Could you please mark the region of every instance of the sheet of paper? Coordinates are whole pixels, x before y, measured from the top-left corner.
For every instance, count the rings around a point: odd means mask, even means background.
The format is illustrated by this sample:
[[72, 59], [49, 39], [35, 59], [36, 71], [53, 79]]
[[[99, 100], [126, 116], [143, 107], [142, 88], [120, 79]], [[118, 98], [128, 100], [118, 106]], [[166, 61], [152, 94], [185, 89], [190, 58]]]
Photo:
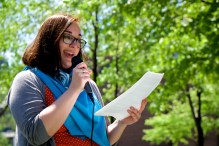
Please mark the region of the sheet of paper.
[[130, 106], [133, 106], [138, 109], [140, 108], [141, 102], [144, 98], [148, 97], [151, 92], [157, 87], [163, 77], [164, 74], [162, 73], [146, 72], [134, 85], [125, 92], [112, 101], [102, 108], [95, 113], [96, 116], [111, 116], [119, 120], [123, 119], [129, 115], [127, 111], [127, 108], [128, 110]]

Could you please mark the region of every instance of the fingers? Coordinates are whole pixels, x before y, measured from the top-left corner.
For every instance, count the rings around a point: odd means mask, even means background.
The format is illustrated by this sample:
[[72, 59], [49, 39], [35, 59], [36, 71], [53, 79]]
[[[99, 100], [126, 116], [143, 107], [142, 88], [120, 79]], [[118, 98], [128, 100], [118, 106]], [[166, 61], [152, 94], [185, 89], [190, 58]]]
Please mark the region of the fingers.
[[84, 68], [87, 69], [87, 65], [83, 62], [79, 63], [75, 68], [76, 69], [80, 68]]
[[77, 69], [76, 72], [78, 72], [79, 76], [84, 77], [82, 76], [89, 77], [90, 75], [90, 71], [87, 69], [83, 68], [81, 69]]
[[87, 65], [83, 62], [79, 63], [73, 70], [72, 82], [71, 85], [73, 86], [70, 86], [76, 90], [78, 89], [79, 90], [83, 90], [84, 87], [87, 82], [90, 81], [90, 76], [91, 72], [87, 67]]
[[86, 64], [83, 62], [81, 63], [80, 63], [75, 67], [73, 72], [75, 73], [73, 74], [76, 74], [81, 77], [90, 77], [90, 75], [92, 71], [88, 69]]
[[146, 98], [142, 100], [140, 109], [139, 110], [140, 113], [142, 113], [142, 112], [145, 108], [147, 104], [147, 99]]
[[137, 122], [141, 117], [141, 114], [143, 110], [144, 110], [147, 103], [147, 100], [145, 99], [143, 99], [141, 103], [141, 106], [139, 110], [138, 110], [135, 108], [131, 106], [130, 109], [127, 110], [127, 111], [130, 115], [130, 116], [133, 120], [133, 122]]
[[137, 122], [141, 117], [141, 113], [135, 108], [133, 107], [129, 107], [131, 108], [127, 110], [131, 117], [132, 117], [133, 121], [133, 122]]

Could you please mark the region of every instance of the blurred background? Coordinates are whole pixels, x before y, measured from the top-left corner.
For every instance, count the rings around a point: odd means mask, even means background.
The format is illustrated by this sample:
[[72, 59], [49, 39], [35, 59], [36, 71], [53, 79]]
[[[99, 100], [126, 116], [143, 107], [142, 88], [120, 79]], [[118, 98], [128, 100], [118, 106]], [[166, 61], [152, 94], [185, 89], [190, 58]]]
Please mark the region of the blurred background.
[[[148, 103], [147, 107], [143, 113], [141, 121], [134, 125], [128, 127], [117, 145], [122, 146], [197, 146], [219, 146], [219, 52], [219, 0], [201, 0], [197, 1], [187, 0], [101, 0], [27, 0], [0, 0], [0, 146], [12, 146], [15, 128], [15, 124], [7, 106], [7, 94], [14, 76], [24, 68], [21, 58], [27, 45], [31, 43], [36, 35], [41, 24], [45, 18], [55, 13], [66, 12], [79, 17], [82, 31], [83, 37], [88, 43], [84, 49], [89, 59], [87, 62], [89, 66], [93, 71], [92, 78], [97, 84], [101, 91], [105, 103], [108, 103], [132, 86], [144, 73], [148, 71], [164, 73], [164, 77], [161, 83], [152, 93], [148, 98]], [[111, 121], [115, 120], [110, 116]]]

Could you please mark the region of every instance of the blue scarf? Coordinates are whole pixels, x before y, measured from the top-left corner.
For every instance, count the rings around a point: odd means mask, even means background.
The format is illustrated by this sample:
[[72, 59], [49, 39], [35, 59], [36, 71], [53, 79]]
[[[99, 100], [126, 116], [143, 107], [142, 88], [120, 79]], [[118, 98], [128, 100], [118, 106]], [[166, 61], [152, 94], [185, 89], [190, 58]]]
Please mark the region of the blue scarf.
[[[75, 104], [66, 120], [64, 124], [72, 136], [74, 136], [79, 137], [83, 139], [87, 137], [91, 139], [92, 121], [92, 110], [93, 104], [92, 102], [85, 91], [84, 89], [80, 94]], [[51, 91], [52, 92], [55, 99], [57, 99], [66, 91], [70, 84], [70, 80], [64, 83], [63, 80], [60, 80], [54, 79], [48, 75], [42, 72], [38, 69], [36, 68], [32, 68], [31, 71], [37, 75], [42, 81]], [[104, 117], [98, 116], [94, 116], [93, 141], [100, 145], [101, 146], [110, 146], [106, 130], [105, 120]], [[101, 105], [95, 94], [93, 94], [95, 107], [94, 108], [94, 113], [101, 108]], [[65, 78], [70, 78], [69, 74], [66, 73], [61, 71], [59, 75], [64, 75], [67, 77]], [[25, 70], [29, 69], [31, 68], [25, 68], [27, 69]]]

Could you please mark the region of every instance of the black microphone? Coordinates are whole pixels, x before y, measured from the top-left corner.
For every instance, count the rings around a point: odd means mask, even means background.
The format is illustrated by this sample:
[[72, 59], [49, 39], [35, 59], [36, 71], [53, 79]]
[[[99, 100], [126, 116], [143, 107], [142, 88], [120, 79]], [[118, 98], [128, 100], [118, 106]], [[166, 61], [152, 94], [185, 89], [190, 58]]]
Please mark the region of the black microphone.
[[[74, 68], [80, 63], [84, 61], [80, 58], [82, 57], [76, 56], [75, 55], [72, 59], [72, 68]], [[89, 82], [86, 83], [84, 88], [88, 95], [90, 96], [91, 95], [92, 97], [92, 93], [93, 93]], [[93, 102], [93, 99], [92, 100]]]

